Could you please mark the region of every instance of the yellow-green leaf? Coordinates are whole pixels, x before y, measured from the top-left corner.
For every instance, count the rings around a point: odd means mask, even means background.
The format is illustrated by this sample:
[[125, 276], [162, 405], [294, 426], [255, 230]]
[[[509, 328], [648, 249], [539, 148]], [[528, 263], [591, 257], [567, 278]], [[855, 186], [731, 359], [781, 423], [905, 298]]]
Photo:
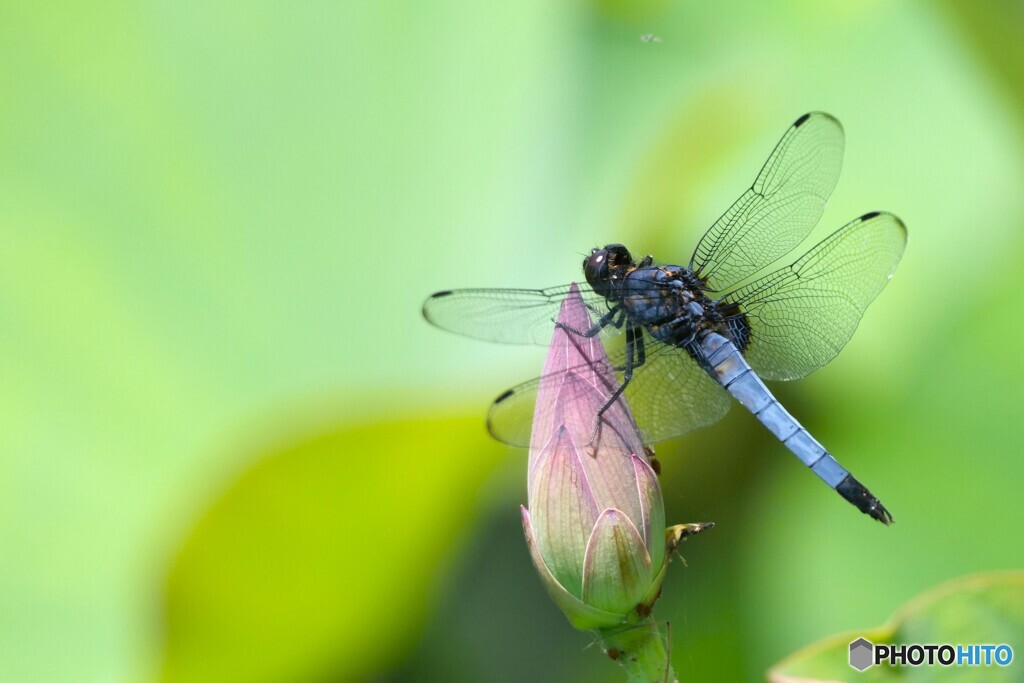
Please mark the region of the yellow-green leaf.
[[883, 681], [966, 681], [991, 682], [1020, 680], [1021, 665], [1016, 660], [1008, 666], [912, 666], [892, 667], [879, 664], [859, 673], [849, 665], [849, 644], [861, 636], [875, 644], [1005, 644], [1019, 649], [1024, 640], [1024, 571], [1004, 571], [968, 576], [940, 585], [906, 604], [883, 626], [829, 637], [790, 656], [771, 669], [768, 678], [773, 683], [802, 683], [842, 681], [857, 681], [868, 683]]
[[201, 518], [173, 563], [166, 594], [164, 681], [178, 683], [270, 682], [332, 678], [342, 680], [364, 678], [385, 658], [388, 663], [412, 642], [428, 606], [433, 581], [461, 532], [471, 525], [479, 485], [504, 449], [488, 439], [478, 418], [377, 424], [357, 429], [337, 429], [304, 436], [258, 456]]

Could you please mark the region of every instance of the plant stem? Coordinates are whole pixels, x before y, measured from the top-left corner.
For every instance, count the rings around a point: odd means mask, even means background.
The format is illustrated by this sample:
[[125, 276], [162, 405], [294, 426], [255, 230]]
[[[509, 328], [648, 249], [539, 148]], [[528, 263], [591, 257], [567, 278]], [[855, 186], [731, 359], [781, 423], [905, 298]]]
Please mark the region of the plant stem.
[[600, 630], [599, 633], [607, 653], [625, 669], [630, 683], [676, 683], [677, 679], [674, 672], [659, 628], [652, 618], [648, 618], [631, 626]]

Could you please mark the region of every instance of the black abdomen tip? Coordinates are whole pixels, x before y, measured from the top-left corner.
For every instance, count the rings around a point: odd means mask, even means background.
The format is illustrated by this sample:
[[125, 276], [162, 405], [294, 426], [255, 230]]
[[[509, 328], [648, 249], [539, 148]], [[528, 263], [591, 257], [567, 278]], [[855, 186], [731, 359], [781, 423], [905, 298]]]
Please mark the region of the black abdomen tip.
[[871, 492], [851, 475], [847, 475], [840, 484], [836, 487], [836, 491], [861, 511], [886, 525], [894, 522], [892, 515]]

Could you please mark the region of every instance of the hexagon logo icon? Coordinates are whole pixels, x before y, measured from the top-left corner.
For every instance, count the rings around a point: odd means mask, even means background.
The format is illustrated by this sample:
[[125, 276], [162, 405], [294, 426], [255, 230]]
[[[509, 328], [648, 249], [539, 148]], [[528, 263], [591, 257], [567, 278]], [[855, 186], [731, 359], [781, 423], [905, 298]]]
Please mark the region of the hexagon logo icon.
[[873, 644], [865, 638], [861, 637], [849, 644], [849, 662], [850, 666], [859, 671], [863, 671], [873, 665]]

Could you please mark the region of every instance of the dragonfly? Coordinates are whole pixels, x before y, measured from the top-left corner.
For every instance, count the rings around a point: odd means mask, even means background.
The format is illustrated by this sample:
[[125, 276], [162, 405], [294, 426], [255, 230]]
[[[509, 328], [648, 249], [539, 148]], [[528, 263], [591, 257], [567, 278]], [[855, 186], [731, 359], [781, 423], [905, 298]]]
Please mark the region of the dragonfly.
[[[722, 419], [735, 399], [821, 480], [862, 512], [887, 525], [894, 520], [888, 509], [783, 407], [764, 382], [800, 379], [830, 362], [850, 340], [867, 307], [891, 279], [906, 247], [908, 229], [892, 213], [871, 211], [846, 224], [787, 265], [765, 272], [803, 243], [817, 223], [839, 178], [845, 142], [842, 124], [828, 113], [814, 112], [799, 117], [785, 132], [751, 185], [700, 238], [687, 266], [656, 264], [650, 255], [637, 261], [621, 243], [592, 249], [582, 262], [586, 282], [577, 288], [596, 321], [590, 329], [570, 332], [603, 340], [609, 348], [606, 370], [615, 372], [620, 384], [595, 416], [595, 439], [599, 436], [603, 414], [624, 395], [646, 445], [674, 438]], [[496, 342], [549, 344], [561, 302], [576, 284], [540, 289], [475, 288], [437, 291], [424, 302], [423, 315], [434, 326], [463, 335]], [[488, 429], [496, 439], [517, 446], [528, 446], [536, 393], [545, 383], [559, 381], [562, 374], [529, 380], [500, 394], [489, 409]]]

